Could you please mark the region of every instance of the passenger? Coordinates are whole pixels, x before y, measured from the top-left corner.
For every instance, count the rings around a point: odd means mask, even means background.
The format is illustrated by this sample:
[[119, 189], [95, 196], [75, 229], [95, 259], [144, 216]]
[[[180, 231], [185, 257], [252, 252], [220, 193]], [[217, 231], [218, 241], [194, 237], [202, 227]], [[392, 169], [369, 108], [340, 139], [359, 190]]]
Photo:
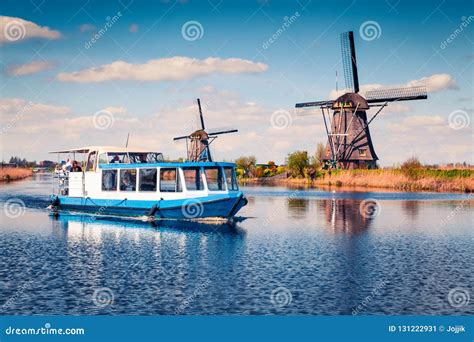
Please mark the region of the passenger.
[[69, 172], [70, 170], [71, 172], [72, 166], [70, 159], [68, 158], [65, 165], [65, 170]]
[[140, 154], [140, 163], [147, 163], [147, 155], [145, 154]]
[[115, 155], [113, 159], [112, 158], [111, 163], [120, 163], [120, 159], [118, 155]]
[[73, 165], [71, 171], [72, 172], [82, 172], [82, 168], [77, 164], [79, 163], [75, 160], [73, 161]]

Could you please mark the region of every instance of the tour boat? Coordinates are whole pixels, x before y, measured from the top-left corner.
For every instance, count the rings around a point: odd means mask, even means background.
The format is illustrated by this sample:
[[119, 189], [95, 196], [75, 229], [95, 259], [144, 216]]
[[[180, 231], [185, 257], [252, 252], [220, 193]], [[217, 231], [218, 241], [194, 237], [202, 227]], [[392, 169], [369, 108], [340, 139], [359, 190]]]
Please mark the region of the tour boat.
[[[99, 215], [145, 216], [150, 219], [183, 219], [232, 218], [247, 204], [247, 200], [238, 185], [235, 173], [235, 163], [209, 161], [209, 157], [204, 161], [195, 160], [183, 162], [169, 162], [164, 160], [162, 154], [158, 152], [128, 147], [100, 146], [90, 146], [78, 148], [56, 151], [50, 153], [65, 154], [75, 162], [76, 157], [83, 156], [83, 162], [74, 168], [71, 161], [55, 170], [55, 176], [58, 180], [58, 190], [50, 197], [50, 207], [53, 213], [60, 214], [62, 210], [88, 212]], [[209, 153], [208, 144], [200, 152]], [[200, 149], [203, 144], [198, 144]]]

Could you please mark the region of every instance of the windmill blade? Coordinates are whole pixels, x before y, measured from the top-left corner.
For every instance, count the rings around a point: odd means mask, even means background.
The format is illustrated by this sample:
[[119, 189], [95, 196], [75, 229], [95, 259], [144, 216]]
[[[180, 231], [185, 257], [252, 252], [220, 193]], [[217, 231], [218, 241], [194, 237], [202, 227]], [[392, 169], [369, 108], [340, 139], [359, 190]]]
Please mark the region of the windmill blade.
[[359, 84], [356, 57], [354, 39], [353, 31], [349, 31], [341, 34], [341, 47], [343, 66], [346, 88], [353, 92], [358, 93], [359, 91]]
[[200, 117], [201, 125], [201, 129], [204, 130], [205, 130], [204, 120], [202, 111], [200, 99], [198, 97], [197, 101]]
[[308, 102], [304, 103], [297, 103], [295, 104], [295, 108], [315, 107], [331, 107], [334, 101], [330, 100], [327, 100], [325, 101]]
[[419, 86], [415, 87], [394, 88], [390, 89], [378, 89], [366, 92], [365, 97], [368, 103], [392, 102], [399, 101], [418, 100], [423, 99], [427, 99], [427, 91], [425, 86]]
[[189, 138], [189, 135], [184, 135], [186, 136], [179, 136], [172, 139], [175, 141]]
[[236, 129], [232, 129], [228, 130], [218, 131], [214, 131], [207, 133], [210, 135], [214, 135], [225, 134], [238, 132], [238, 130]]

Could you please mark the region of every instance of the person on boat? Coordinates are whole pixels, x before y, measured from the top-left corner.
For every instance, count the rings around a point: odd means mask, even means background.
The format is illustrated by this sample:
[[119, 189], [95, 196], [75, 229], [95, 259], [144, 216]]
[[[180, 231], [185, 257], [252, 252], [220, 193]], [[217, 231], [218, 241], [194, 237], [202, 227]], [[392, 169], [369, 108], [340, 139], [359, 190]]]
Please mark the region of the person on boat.
[[113, 159], [112, 158], [111, 163], [120, 163], [120, 159], [118, 155], [115, 155]]
[[69, 172], [71, 170], [72, 166], [71, 160], [68, 158], [65, 164], [65, 170]]
[[74, 159], [72, 167], [71, 172], [82, 172], [82, 168], [79, 166], [77, 161], [75, 160]]

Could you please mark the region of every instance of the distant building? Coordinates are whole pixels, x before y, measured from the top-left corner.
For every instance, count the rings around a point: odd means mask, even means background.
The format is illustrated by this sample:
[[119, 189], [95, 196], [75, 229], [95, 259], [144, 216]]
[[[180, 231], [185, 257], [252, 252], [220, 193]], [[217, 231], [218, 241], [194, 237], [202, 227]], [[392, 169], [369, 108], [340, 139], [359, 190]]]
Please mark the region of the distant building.
[[54, 162], [49, 160], [45, 160], [43, 161], [39, 161], [38, 164], [39, 167], [45, 167], [50, 168], [48, 167], [53, 167], [57, 164]]

